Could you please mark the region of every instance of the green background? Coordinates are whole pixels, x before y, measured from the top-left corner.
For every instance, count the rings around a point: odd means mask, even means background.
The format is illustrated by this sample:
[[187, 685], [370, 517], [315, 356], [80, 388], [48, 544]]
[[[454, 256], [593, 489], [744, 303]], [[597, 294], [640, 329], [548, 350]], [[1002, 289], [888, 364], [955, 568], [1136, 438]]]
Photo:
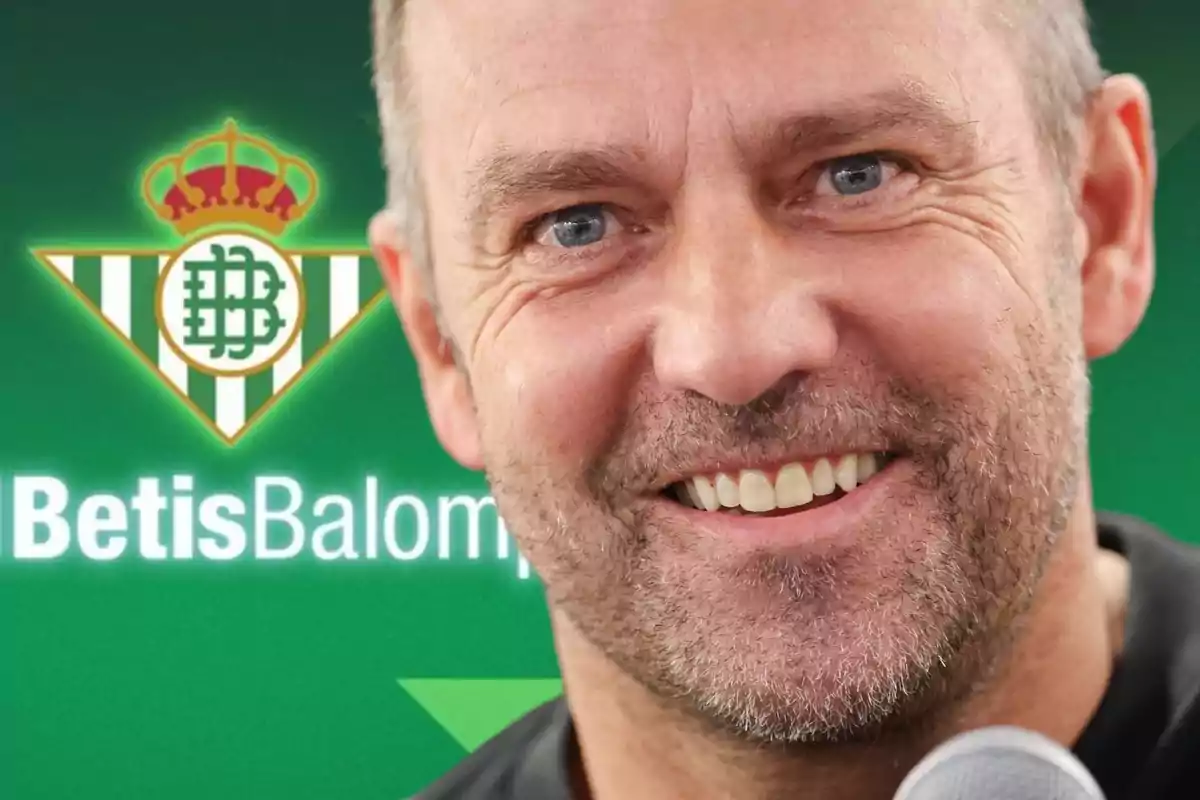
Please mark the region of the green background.
[[[29, 255], [28, 247], [63, 244], [169, 246], [177, 240], [142, 207], [136, 185], [147, 160], [230, 117], [313, 161], [324, 183], [314, 215], [284, 241], [296, 245], [362, 247], [365, 222], [382, 201], [383, 182], [369, 73], [368, 3], [224, 0], [178, 5], [146, 0], [71, 5], [9, 0], [0, 14], [0, 298], [0, 473], [7, 484], [14, 472], [57, 474], [77, 492], [127, 491], [137, 476], [190, 472], [201, 489], [240, 489], [256, 474], [291, 473], [314, 492], [343, 492], [372, 472], [388, 485], [423, 494], [487, 491], [480, 478], [454, 466], [430, 434], [411, 360], [389, 306], [380, 306], [234, 449], [226, 447]], [[516, 580], [511, 562], [450, 562], [157, 564], [125, 559], [109, 564], [0, 562], [0, 799], [398, 798], [450, 768], [481, 737], [552, 691], [556, 668], [537, 582]], [[1142, 516], [1182, 537], [1200, 541], [1200, 517], [1189, 499], [1200, 482], [1199, 420], [1194, 408], [1200, 365], [1194, 356], [1200, 199], [1200, 101], [1194, 95], [1200, 64], [1193, 42], [1200, 16], [1194, 3], [1105, 1], [1092, 3], [1100, 49], [1109, 69], [1141, 73], [1155, 97], [1161, 163], [1158, 220], [1159, 274], [1156, 296], [1144, 327], [1122, 353], [1095, 366], [1094, 456], [1097, 504]], [[405, 692], [399, 679], [474, 679], [482, 683], [412, 683]]]

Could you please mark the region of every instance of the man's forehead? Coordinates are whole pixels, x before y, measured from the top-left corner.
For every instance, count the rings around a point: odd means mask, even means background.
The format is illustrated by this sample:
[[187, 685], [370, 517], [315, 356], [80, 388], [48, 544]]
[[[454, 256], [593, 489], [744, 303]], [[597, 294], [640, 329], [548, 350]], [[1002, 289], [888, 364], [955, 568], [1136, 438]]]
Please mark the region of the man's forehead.
[[[422, 73], [429, 69], [448, 76], [461, 72], [473, 77], [528, 76], [543, 72], [613, 74], [628, 62], [633, 70], [652, 59], [688, 60], [695, 66], [719, 60], [722, 53], [733, 51], [741, 57], [755, 50], [775, 50], [789, 46], [798, 54], [810, 50], [850, 60], [859, 45], [888, 41], [895, 44], [895, 58], [913, 57], [932, 45], [968, 45], [981, 28], [980, 3], [992, 4], [1000, 0], [817, 0], [743, 0], [733, 3], [723, 0], [501, 0], [482, 4], [474, 0], [408, 0], [407, 46]], [[867, 65], [850, 62], [857, 70]]]
[[769, 123], [770, 118], [853, 104], [857, 98], [879, 97], [908, 82], [920, 94], [973, 119], [980, 103], [1013, 101], [994, 92], [997, 60], [1005, 57], [999, 41], [986, 41], [986, 30], [973, 4], [949, 0], [808, 0], [793, 3], [776, 0], [573, 0], [567, 4], [537, 0], [500, 0], [485, 4], [464, 0], [418, 0], [410, 10], [407, 41], [424, 143], [459, 151], [452, 157], [457, 168], [470, 168], [484, 150], [640, 146], [654, 152], [656, 144], [680, 138], [686, 126], [702, 119], [734, 129]]

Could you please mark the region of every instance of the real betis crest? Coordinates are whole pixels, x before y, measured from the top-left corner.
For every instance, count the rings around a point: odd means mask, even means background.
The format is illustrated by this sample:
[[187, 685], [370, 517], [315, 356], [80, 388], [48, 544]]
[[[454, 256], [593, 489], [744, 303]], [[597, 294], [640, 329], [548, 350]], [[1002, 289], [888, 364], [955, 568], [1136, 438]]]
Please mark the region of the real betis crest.
[[246, 134], [230, 119], [221, 130], [194, 140], [177, 153], [159, 159], [143, 174], [143, 199], [183, 241], [172, 249], [47, 247], [32, 252], [119, 337], [226, 443], [234, 443], [383, 297], [381, 280], [367, 250], [338, 251], [283, 249], [274, 240], [309, 212], [317, 198], [318, 179], [312, 168], [300, 158], [283, 154], [267, 140]]

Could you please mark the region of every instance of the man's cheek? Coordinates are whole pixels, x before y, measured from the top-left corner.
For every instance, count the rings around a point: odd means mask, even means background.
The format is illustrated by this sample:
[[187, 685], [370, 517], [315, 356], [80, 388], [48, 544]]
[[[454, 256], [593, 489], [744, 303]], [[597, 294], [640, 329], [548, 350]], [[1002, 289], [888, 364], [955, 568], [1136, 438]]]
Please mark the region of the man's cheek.
[[615, 292], [604, 298], [573, 293], [536, 297], [508, 318], [501, 334], [487, 344], [476, 368], [487, 371], [495, 400], [511, 423], [512, 435], [522, 439], [510, 442], [513, 448], [537, 448], [558, 463], [571, 458], [581, 468], [604, 447], [627, 413], [632, 387], [639, 378], [638, 355], [647, 334], [646, 317], [638, 303], [626, 293]]
[[999, 367], [1019, 353], [1017, 333], [1034, 319], [1030, 298], [1019, 291], [1001, 264], [977, 247], [934, 246], [927, 242], [904, 252], [894, 248], [885, 268], [850, 270], [841, 303], [868, 342], [866, 346], [885, 370], [910, 382], [928, 386], [946, 386], [985, 379], [990, 373], [995, 380], [1003, 380]]
[[491, 363], [503, 366], [489, 378], [496, 388], [490, 409], [485, 412], [504, 433], [508, 448], [553, 462], [576, 461], [581, 466], [601, 449], [620, 420], [621, 393], [619, 380], [610, 362], [583, 347], [536, 337], [533, 344], [518, 355], [513, 353], [491, 359]]

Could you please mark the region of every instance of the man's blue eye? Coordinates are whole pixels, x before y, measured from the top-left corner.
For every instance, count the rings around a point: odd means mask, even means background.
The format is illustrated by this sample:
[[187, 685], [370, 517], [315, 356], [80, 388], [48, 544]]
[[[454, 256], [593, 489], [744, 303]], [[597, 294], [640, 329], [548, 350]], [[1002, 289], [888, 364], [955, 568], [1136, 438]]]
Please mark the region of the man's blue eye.
[[571, 207], [552, 214], [548, 220], [556, 244], [566, 248], [576, 248], [593, 244], [603, 239], [607, 229], [607, 221], [604, 207], [596, 204]]
[[880, 157], [873, 155], [857, 155], [838, 159], [829, 163], [828, 174], [833, 188], [839, 195], [858, 195], [877, 189], [882, 185], [884, 177], [884, 167]]

